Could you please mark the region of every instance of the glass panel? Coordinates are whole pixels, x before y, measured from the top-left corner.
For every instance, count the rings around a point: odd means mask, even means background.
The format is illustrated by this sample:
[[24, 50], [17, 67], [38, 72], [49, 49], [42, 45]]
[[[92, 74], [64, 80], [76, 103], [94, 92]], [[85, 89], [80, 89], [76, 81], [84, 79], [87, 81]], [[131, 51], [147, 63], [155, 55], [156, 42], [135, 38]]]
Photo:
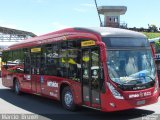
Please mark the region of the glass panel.
[[50, 65], [51, 64], [53, 63], [52, 52], [52, 48], [50, 47], [48, 48], [46, 48], [46, 64]]
[[118, 38], [113, 38], [103, 37], [102, 40], [106, 45], [108, 47], [149, 47], [150, 45], [147, 39], [143, 38], [122, 38], [116, 37]]
[[60, 75], [64, 77], [65, 77], [69, 76], [67, 75], [69, 66], [68, 59], [67, 57], [68, 53], [67, 49], [64, 49], [60, 50]]
[[5, 68], [7, 69], [12, 67], [14, 65], [12, 61], [13, 60], [12, 57], [12, 52], [10, 51], [7, 51], [3, 52], [3, 58], [2, 59], [4, 67]]
[[60, 76], [59, 71], [59, 55], [58, 44], [52, 44], [54, 45], [48, 44], [50, 45], [46, 45], [43, 49], [42, 58], [41, 57], [42, 61], [42, 70], [41, 68], [42, 74], [48, 75], [59, 76]]
[[68, 41], [68, 46], [69, 50], [71, 48], [77, 48], [78, 47], [77, 44], [77, 40], [73, 41]]
[[31, 56], [31, 74], [37, 74], [36, 69], [36, 61], [37, 57], [36, 59], [36, 53], [32, 53]]
[[77, 55], [80, 55], [80, 51], [79, 53], [78, 49], [68, 49], [68, 62], [69, 66], [68, 70], [69, 72], [68, 73], [68, 77], [73, 80], [78, 81], [80, 81], [80, 71], [81, 67], [80, 62], [80, 56]]
[[89, 79], [90, 74], [89, 76], [90, 72], [90, 58], [89, 51], [87, 50], [85, 51], [83, 51], [82, 56], [82, 70], [83, 84], [83, 100], [86, 101], [90, 101], [90, 95], [89, 92], [90, 94], [89, 83], [90, 77]]
[[112, 51], [108, 51], [108, 58], [107, 62], [109, 73], [110, 78], [115, 82], [121, 84], [142, 84], [150, 82], [154, 80], [155, 78], [155, 72], [154, 63], [151, 52], [150, 50], [125, 50], [127, 51], [121, 50], [114, 50]]
[[31, 64], [30, 66], [31, 63], [30, 58], [31, 60], [30, 56], [30, 52], [29, 49], [24, 49], [24, 71], [26, 74], [30, 74]]
[[41, 53], [35, 53], [37, 54], [36, 57], [36, 74], [40, 74], [41, 62]]
[[92, 50], [91, 55], [92, 60], [91, 67], [91, 81], [92, 95], [92, 103], [99, 103], [100, 102], [99, 89], [100, 89], [99, 86], [100, 88], [99, 83], [99, 70], [100, 72], [99, 63], [99, 53], [98, 49], [94, 49], [96, 50]]

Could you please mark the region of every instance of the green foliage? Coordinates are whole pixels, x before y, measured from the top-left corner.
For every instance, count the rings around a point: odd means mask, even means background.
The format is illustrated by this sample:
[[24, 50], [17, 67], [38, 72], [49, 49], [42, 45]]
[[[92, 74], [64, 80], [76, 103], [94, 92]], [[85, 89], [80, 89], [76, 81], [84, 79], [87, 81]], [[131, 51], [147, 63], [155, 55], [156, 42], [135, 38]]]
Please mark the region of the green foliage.
[[157, 53], [160, 48], [160, 41], [155, 41], [155, 47]]
[[155, 46], [156, 52], [160, 47], [160, 41], [155, 41]]
[[152, 39], [158, 37], [160, 37], [160, 32], [155, 32], [157, 33], [153, 32], [144, 32], [142, 33], [146, 35], [148, 39]]
[[150, 32], [158, 32], [158, 29], [156, 25], [152, 24], [153, 25], [148, 25], [148, 28]]
[[155, 41], [156, 46], [160, 47], [160, 41]]

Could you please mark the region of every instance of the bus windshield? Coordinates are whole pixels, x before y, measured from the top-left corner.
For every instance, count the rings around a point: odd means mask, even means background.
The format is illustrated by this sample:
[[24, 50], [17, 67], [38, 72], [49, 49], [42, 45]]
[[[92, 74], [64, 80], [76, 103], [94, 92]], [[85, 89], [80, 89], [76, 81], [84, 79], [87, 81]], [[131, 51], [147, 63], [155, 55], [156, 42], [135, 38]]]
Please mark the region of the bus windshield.
[[[129, 85], [144, 84], [150, 82], [155, 81], [155, 77], [156, 75], [154, 63], [152, 55], [151, 50], [149, 47], [148, 41], [145, 39], [138, 39], [139, 41], [138, 43], [137, 39], [130, 39], [130, 37], [127, 41], [127, 38], [118, 38], [114, 39], [115, 38], [110, 39], [110, 37], [106, 42], [106, 38], [102, 40], [106, 43], [107, 49], [107, 63], [109, 75], [112, 81], [122, 85]], [[108, 47], [108, 40], [110, 40], [110, 44]], [[119, 39], [119, 42], [115, 40]], [[120, 43], [120, 47], [119, 45], [118, 43]], [[129, 46], [126, 45], [128, 44]]]
[[110, 78], [115, 82], [121, 84], [142, 84], [150, 82], [154, 80], [155, 78], [155, 71], [154, 64], [151, 52], [150, 50], [111, 50], [107, 52], [108, 54], [108, 58], [107, 62], [109, 74]]

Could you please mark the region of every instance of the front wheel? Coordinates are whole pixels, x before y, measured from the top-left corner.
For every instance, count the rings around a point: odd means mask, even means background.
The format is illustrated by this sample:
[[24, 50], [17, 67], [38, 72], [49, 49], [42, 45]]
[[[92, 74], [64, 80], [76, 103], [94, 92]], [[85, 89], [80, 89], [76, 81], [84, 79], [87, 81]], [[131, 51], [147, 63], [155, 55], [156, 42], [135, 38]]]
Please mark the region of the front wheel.
[[76, 106], [74, 102], [74, 99], [73, 94], [70, 88], [71, 87], [65, 87], [62, 92], [62, 104], [64, 108], [71, 111], [75, 111], [76, 110]]

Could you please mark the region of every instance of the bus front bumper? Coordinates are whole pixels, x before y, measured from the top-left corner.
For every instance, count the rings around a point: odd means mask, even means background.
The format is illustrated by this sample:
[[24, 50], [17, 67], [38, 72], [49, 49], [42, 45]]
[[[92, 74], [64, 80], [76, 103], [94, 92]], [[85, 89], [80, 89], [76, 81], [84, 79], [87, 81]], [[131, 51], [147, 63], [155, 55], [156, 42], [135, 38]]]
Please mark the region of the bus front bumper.
[[157, 91], [157, 93], [149, 97], [142, 98], [129, 100], [121, 99], [122, 100], [118, 99], [115, 99], [111, 94], [110, 97], [105, 101], [107, 102], [102, 102], [101, 108], [103, 108], [100, 110], [107, 112], [117, 111], [130, 109], [134, 108], [148, 105], [156, 103], [158, 100], [159, 94]]

